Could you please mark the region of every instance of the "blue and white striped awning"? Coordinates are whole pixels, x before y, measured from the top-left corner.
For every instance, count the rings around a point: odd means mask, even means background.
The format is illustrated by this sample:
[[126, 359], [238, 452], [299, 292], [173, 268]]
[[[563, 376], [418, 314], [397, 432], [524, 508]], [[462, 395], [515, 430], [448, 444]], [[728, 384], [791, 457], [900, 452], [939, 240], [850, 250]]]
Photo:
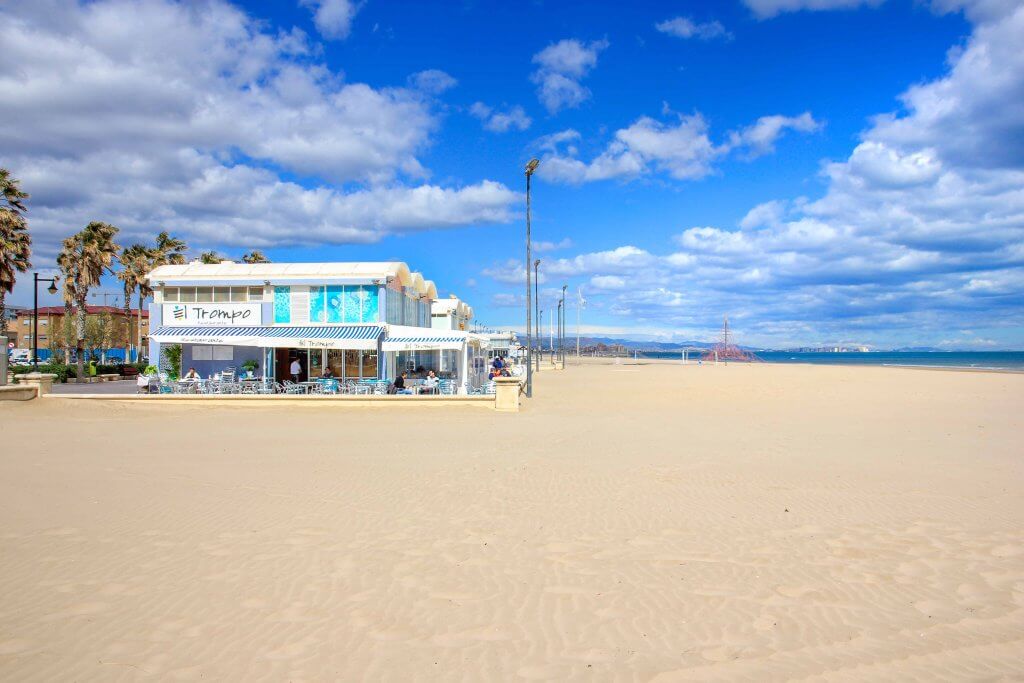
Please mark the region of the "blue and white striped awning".
[[456, 350], [463, 349], [472, 336], [467, 333], [456, 331], [449, 332], [433, 331], [428, 328], [419, 333], [413, 332], [414, 328], [406, 326], [393, 326], [389, 331], [389, 335], [383, 342], [381, 346], [382, 351], [388, 352], [407, 351]]
[[248, 326], [192, 327], [162, 326], [155, 329], [149, 338], [158, 343], [183, 343], [290, 348], [376, 349], [385, 328], [380, 325], [321, 325], [317, 326], [288, 326], [256, 327]]

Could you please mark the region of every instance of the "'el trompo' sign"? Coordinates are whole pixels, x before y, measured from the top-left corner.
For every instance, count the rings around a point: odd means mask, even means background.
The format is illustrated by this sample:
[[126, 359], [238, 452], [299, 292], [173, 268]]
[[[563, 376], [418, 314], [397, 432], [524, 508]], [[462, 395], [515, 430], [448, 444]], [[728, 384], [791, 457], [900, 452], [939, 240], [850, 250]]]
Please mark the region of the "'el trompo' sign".
[[169, 326], [255, 326], [262, 325], [262, 308], [260, 304], [242, 303], [173, 303], [162, 305], [162, 325]]

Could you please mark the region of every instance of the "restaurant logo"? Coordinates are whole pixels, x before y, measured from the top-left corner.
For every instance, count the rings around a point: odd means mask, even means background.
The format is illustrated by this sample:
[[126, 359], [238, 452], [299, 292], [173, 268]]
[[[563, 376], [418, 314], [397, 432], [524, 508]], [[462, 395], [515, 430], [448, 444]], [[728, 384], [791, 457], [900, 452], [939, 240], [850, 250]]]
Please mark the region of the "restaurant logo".
[[262, 325], [262, 308], [261, 304], [240, 303], [236, 304], [230, 303], [219, 304], [215, 303], [188, 303], [164, 305], [163, 315], [164, 325], [199, 326], [247, 326]]

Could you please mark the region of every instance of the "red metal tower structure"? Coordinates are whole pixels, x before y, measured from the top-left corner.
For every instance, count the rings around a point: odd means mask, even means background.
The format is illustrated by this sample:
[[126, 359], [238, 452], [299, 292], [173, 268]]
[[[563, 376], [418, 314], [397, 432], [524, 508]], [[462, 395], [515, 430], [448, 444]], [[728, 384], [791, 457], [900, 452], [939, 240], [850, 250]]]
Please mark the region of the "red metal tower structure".
[[712, 348], [705, 352], [703, 359], [708, 361], [717, 360], [726, 362], [730, 361], [739, 362], [761, 362], [758, 357], [741, 349], [732, 342], [730, 336], [728, 316], [724, 316], [722, 332], [719, 341]]

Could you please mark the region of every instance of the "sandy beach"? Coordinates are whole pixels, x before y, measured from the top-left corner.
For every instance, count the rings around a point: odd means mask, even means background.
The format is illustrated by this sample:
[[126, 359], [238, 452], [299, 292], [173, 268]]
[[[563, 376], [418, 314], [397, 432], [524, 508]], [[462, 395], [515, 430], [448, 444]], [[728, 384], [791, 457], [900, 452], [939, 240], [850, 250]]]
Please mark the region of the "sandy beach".
[[0, 679], [14, 681], [257, 680], [275, 681], [696, 680], [1022, 680], [1024, 668], [1024, 375], [919, 371], [871, 367], [618, 365], [595, 362], [537, 376], [537, 395], [518, 416], [474, 408], [200, 407], [45, 399], [0, 405], [4, 438], [0, 471]]

